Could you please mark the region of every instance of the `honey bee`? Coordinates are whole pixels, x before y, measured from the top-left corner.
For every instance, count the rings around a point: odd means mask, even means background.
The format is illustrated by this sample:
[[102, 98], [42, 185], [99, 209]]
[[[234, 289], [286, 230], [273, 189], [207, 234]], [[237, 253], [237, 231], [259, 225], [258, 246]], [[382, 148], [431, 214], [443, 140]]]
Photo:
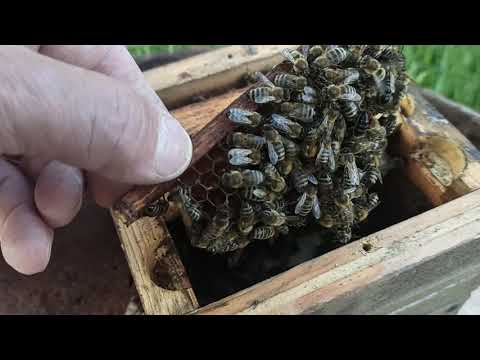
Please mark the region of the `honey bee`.
[[230, 219], [231, 213], [227, 206], [220, 207], [210, 223], [207, 226], [204, 230], [199, 241], [198, 246], [205, 248], [207, 247], [217, 239], [221, 237], [230, 225]]
[[239, 132], [235, 132], [229, 136], [227, 140], [228, 144], [232, 146], [241, 148], [260, 149], [265, 145], [266, 141], [265, 137], [258, 136], [251, 134]]
[[277, 164], [277, 168], [279, 172], [282, 176], [288, 176], [292, 171], [294, 167], [294, 164], [292, 160], [288, 159], [284, 159], [284, 160], [278, 162]]
[[381, 171], [376, 167], [370, 165], [365, 169], [365, 173], [363, 175], [361, 179], [361, 182], [365, 188], [369, 188], [378, 182], [383, 183]]
[[288, 235], [289, 231], [289, 227], [288, 226], [284, 224], [285, 225], [282, 225], [278, 227], [278, 231], [279, 235], [285, 236]]
[[348, 48], [350, 55], [349, 57], [351, 61], [355, 64], [359, 64], [358, 63], [364, 54], [366, 47], [365, 45], [349, 45]]
[[353, 86], [349, 85], [329, 85], [326, 90], [328, 95], [332, 100], [336, 101], [340, 100], [352, 102], [360, 102], [362, 98], [361, 97]]
[[340, 114], [339, 112], [335, 110], [330, 108], [326, 108], [323, 113], [323, 119], [320, 125], [319, 129], [322, 134], [323, 138], [329, 138], [332, 131], [334, 127], [336, 120], [339, 118]]
[[262, 117], [259, 113], [239, 108], [230, 108], [227, 113], [227, 117], [236, 125], [247, 126], [254, 128], [258, 127], [262, 122]]
[[181, 203], [187, 214], [191, 219], [192, 221], [197, 222], [203, 217], [202, 209], [201, 205], [192, 198], [191, 193], [191, 188], [183, 189], [182, 187], [179, 192], [179, 196], [181, 201]]
[[280, 105], [281, 112], [292, 118], [306, 123], [310, 123], [314, 121], [314, 118], [316, 113], [314, 107], [308, 104], [288, 102], [285, 102]]
[[336, 223], [345, 224], [352, 224], [354, 220], [354, 211], [353, 209], [354, 207], [349, 195], [340, 193], [335, 196], [334, 201], [336, 208], [334, 216], [336, 219]]
[[309, 175], [303, 168], [299, 167], [297, 167], [292, 171], [292, 175], [291, 175], [294, 188], [300, 193], [304, 192], [304, 190], [309, 184]]
[[235, 170], [231, 170], [226, 172], [222, 175], [221, 181], [223, 185], [229, 188], [236, 189], [244, 187], [252, 187], [261, 184], [265, 180], [265, 176], [261, 171], [255, 170], [247, 170], [239, 171]]
[[282, 142], [284, 146], [285, 152], [285, 158], [291, 160], [295, 160], [300, 151], [300, 149], [298, 145], [294, 142], [286, 138], [282, 137]]
[[246, 201], [243, 201], [241, 205], [239, 215], [238, 228], [241, 234], [245, 235], [251, 232], [255, 223], [255, 215], [254, 210], [250, 203]]
[[354, 68], [340, 69], [327, 68], [322, 71], [327, 81], [337, 84], [342, 84], [346, 85], [351, 84], [359, 80], [360, 74], [358, 70]]
[[371, 193], [373, 194], [369, 194], [367, 200], [365, 204], [358, 204], [354, 207], [355, 215], [355, 220], [357, 223], [362, 222], [366, 219], [370, 212], [378, 206], [380, 202], [378, 195], [375, 193]]
[[280, 131], [288, 136], [292, 138], [297, 138], [301, 136], [303, 131], [303, 126], [283, 116], [276, 114], [272, 114], [271, 118], [271, 122], [274, 128]]
[[279, 212], [273, 209], [265, 209], [260, 215], [260, 220], [266, 225], [278, 227], [286, 223], [286, 218], [285, 214]]
[[374, 122], [374, 126], [370, 128], [365, 131], [365, 138], [372, 142], [375, 142], [380, 143], [385, 140], [386, 140], [387, 134], [385, 127], [381, 126], [377, 121], [376, 125]]
[[231, 165], [238, 166], [257, 165], [261, 162], [262, 158], [261, 154], [258, 150], [252, 149], [239, 149], [236, 148], [229, 150], [228, 155], [229, 162]]
[[242, 195], [246, 200], [254, 201], [256, 202], [260, 202], [264, 201], [267, 197], [268, 193], [265, 187], [259, 186], [254, 186], [252, 187], [248, 187], [243, 190]]
[[319, 220], [319, 224], [324, 227], [327, 228], [332, 228], [335, 224], [335, 220], [332, 215], [326, 213], [322, 213], [322, 215]]
[[360, 136], [364, 134], [369, 129], [370, 125], [370, 121], [369, 116], [367, 112], [364, 111], [359, 114], [357, 121], [357, 124], [355, 130], [356, 134]]
[[340, 101], [338, 104], [341, 111], [343, 115], [347, 120], [352, 121], [355, 119], [358, 114], [359, 107], [354, 102], [348, 101]]
[[283, 74], [278, 74], [274, 79], [274, 84], [279, 87], [286, 88], [294, 90], [303, 90], [307, 85], [307, 80], [305, 77], [301, 76], [297, 76], [289, 74], [281, 73]]
[[335, 46], [336, 47], [327, 48], [325, 52], [314, 60], [311, 65], [319, 69], [321, 69], [332, 66], [338, 65], [347, 59], [349, 53], [344, 48]]
[[320, 194], [326, 194], [330, 193], [333, 189], [333, 182], [331, 177], [329, 173], [325, 171], [321, 173], [321, 174], [318, 178], [319, 185], [318, 189]]
[[287, 90], [280, 87], [275, 86], [266, 76], [259, 72], [257, 72], [256, 75], [257, 79], [265, 85], [265, 86], [256, 87], [248, 92], [248, 97], [254, 102], [258, 104], [275, 103], [280, 103], [288, 98]]
[[385, 77], [386, 75], [386, 71], [382, 66], [382, 65], [379, 61], [372, 57], [368, 55], [367, 55], [362, 58], [360, 63], [360, 67], [364, 72], [372, 77], [377, 85], [378, 86]]
[[347, 127], [345, 119], [343, 117], [339, 117], [341, 118], [338, 118], [334, 125], [332, 137], [332, 149], [335, 155], [337, 153], [336, 152], [333, 148], [333, 142], [338, 143], [338, 147], [342, 143], [345, 137], [345, 135]]
[[346, 224], [341, 224], [343, 225], [339, 225], [335, 226], [335, 235], [336, 241], [342, 244], [346, 244], [350, 241], [352, 237], [351, 228], [350, 226]]
[[326, 46], [324, 45], [315, 45], [309, 48], [309, 56], [315, 59], [322, 55], [325, 51], [326, 50]]
[[247, 238], [243, 237], [237, 232], [233, 230], [228, 230], [224, 235], [214, 240], [213, 243], [208, 246], [206, 249], [212, 253], [222, 253], [229, 252], [241, 249], [245, 247], [249, 244], [249, 240]]
[[265, 174], [267, 186], [271, 189], [270, 190], [276, 193], [281, 193], [285, 191], [287, 186], [285, 180], [280, 174], [277, 170], [272, 164], [269, 163], [265, 165], [263, 169], [263, 173]]
[[344, 193], [347, 194], [353, 192], [360, 183], [359, 172], [355, 160], [355, 156], [351, 153], [344, 153], [343, 156], [343, 160], [345, 165], [344, 170]]
[[310, 127], [307, 131], [306, 129], [304, 140], [302, 144], [302, 153], [305, 158], [310, 159], [308, 158], [313, 158], [317, 155], [319, 148], [319, 138], [320, 134], [319, 127]]
[[388, 64], [389, 66], [393, 66], [397, 68], [402, 71], [406, 70], [405, 69], [406, 64], [404, 55], [402, 54], [400, 50], [395, 48], [395, 46], [388, 46], [383, 49], [379, 54], [377, 58], [380, 62]]
[[364, 54], [364, 55], [374, 57], [372, 58], [377, 58], [385, 48], [387, 46], [385, 45], [368, 45], [365, 47]]
[[314, 105], [318, 103], [319, 101], [317, 91], [311, 87], [307, 86], [305, 86], [300, 96], [300, 101], [306, 104]]
[[380, 120], [385, 129], [387, 137], [391, 136], [399, 128], [399, 124], [398, 124], [396, 115], [394, 114], [389, 114], [384, 116], [380, 119]]
[[387, 76], [386, 76], [384, 81], [384, 85], [381, 92], [379, 96], [379, 100], [382, 105], [392, 104], [393, 100], [393, 95], [395, 92], [395, 79], [393, 74], [390, 70]]
[[159, 199], [155, 201], [154, 201], [146, 206], [143, 211], [143, 215], [147, 217], [156, 217], [166, 213], [169, 207], [169, 202], [164, 199]]
[[271, 198], [273, 199], [269, 199], [266, 201], [267, 207], [277, 211], [282, 212], [285, 210], [287, 204], [283, 198], [277, 199], [279, 198]]
[[304, 227], [306, 224], [306, 218], [298, 215], [290, 215], [286, 217], [286, 223], [289, 227], [298, 228]]
[[321, 142], [320, 150], [319, 151], [315, 160], [315, 164], [316, 166], [321, 168], [322, 169], [328, 169], [333, 172], [335, 170], [336, 166], [335, 158], [332, 150], [331, 143], [330, 139], [327, 138], [327, 139]]
[[259, 226], [254, 228], [252, 232], [250, 234], [251, 239], [256, 240], [267, 240], [273, 238], [275, 234], [275, 230], [273, 226]]
[[304, 54], [303, 54], [297, 50], [288, 49], [284, 49], [283, 51], [282, 49], [282, 54], [286, 60], [287, 59], [293, 66], [293, 69], [295, 73], [299, 74], [303, 74], [308, 72], [309, 68], [309, 64]]
[[321, 213], [320, 204], [317, 195], [317, 189], [313, 186], [308, 186], [305, 191], [301, 196], [298, 201], [295, 208], [295, 214], [301, 216], [305, 217], [312, 212], [315, 219], [320, 219]]
[[271, 163], [274, 165], [285, 158], [285, 149], [282, 140], [282, 138], [278, 132], [270, 125], [265, 125], [263, 131], [265, 139], [266, 137], [267, 143], [268, 155]]

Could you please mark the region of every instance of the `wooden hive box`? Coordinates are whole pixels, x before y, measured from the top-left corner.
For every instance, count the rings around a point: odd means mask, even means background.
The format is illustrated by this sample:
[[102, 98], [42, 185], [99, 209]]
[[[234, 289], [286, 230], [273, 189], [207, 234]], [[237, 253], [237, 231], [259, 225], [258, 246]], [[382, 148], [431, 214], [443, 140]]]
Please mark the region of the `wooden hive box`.
[[[163, 218], [139, 217], [144, 206], [164, 192], [168, 185], [136, 188], [119, 201], [112, 214], [145, 314], [379, 314], [452, 313], [467, 298], [470, 291], [480, 285], [479, 259], [480, 240], [480, 152], [458, 128], [475, 141], [480, 125], [479, 116], [442, 98], [412, 86], [409, 93], [415, 107], [405, 103], [402, 109], [404, 123], [391, 142], [390, 150], [403, 158], [405, 164], [402, 171], [395, 171], [385, 179], [385, 205], [365, 231], [365, 236], [349, 244], [329, 251], [213, 302], [207, 296], [197, 297], [204, 291], [192, 277], [201, 266], [189, 271], [177, 249], [183, 243], [173, 240], [167, 224], [170, 220], [170, 213]], [[144, 72], [146, 77], [162, 99], [191, 135], [195, 148], [193, 162], [197, 161], [231, 130], [229, 126], [217, 126], [226, 123], [224, 110], [247, 90], [241, 86], [241, 79], [247, 72], [267, 70], [281, 61], [280, 50], [294, 45], [276, 46], [230, 46]], [[199, 276], [216, 276], [206, 273]], [[152, 275], [155, 267], [155, 282]], [[433, 103], [442, 111], [438, 112]]]

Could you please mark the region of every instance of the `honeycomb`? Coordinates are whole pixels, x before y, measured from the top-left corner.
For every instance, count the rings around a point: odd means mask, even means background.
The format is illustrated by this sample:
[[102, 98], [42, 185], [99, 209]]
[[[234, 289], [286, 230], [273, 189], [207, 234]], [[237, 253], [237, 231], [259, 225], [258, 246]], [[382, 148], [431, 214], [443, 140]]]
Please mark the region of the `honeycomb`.
[[[210, 252], [228, 252], [240, 249], [259, 238], [274, 239], [288, 231], [288, 227], [303, 227], [314, 221], [335, 233], [340, 243], [352, 241], [351, 229], [366, 218], [379, 202], [378, 194], [369, 192], [367, 185], [360, 185], [360, 180], [352, 185], [348, 181], [352, 160], [362, 180], [377, 182], [381, 176], [373, 176], [371, 166], [376, 167], [375, 171], [379, 171], [377, 161], [372, 162], [370, 155], [383, 158], [388, 136], [395, 131], [395, 124], [390, 121], [399, 108], [399, 100], [405, 93], [404, 80], [398, 80], [401, 90], [394, 90], [388, 103], [381, 103], [379, 95], [371, 95], [373, 90], [391, 88], [387, 81], [396, 82], [400, 77], [405, 78], [404, 63], [401, 56], [398, 64], [391, 63], [391, 57], [398, 50], [387, 46], [386, 56], [382, 59], [383, 49], [379, 54], [377, 63], [385, 62], [385, 73], [392, 75], [386, 80], [374, 81], [372, 76], [363, 69], [360, 61], [346, 60], [343, 67], [338, 64], [328, 67], [334, 71], [357, 71], [357, 79], [344, 86], [361, 100], [338, 100], [327, 92], [333, 86], [341, 86], [325, 78], [321, 70], [304, 74], [309, 87], [317, 91], [318, 101], [313, 105], [302, 97], [302, 90], [285, 90], [285, 94], [293, 94], [295, 100], [280, 100], [281, 104], [259, 104], [256, 110], [261, 117], [261, 126], [240, 126], [238, 131], [266, 138], [265, 125], [275, 127], [271, 119], [272, 113], [284, 113], [282, 106], [291, 101], [295, 104], [314, 108], [315, 117], [308, 121], [290, 118], [292, 122], [303, 129], [299, 138], [281, 132], [281, 137], [295, 143], [300, 148], [306, 143], [308, 130], [319, 130], [316, 152], [313, 157], [298, 153], [295, 168], [303, 171], [308, 168], [314, 179], [300, 190], [293, 172], [282, 177], [286, 184], [285, 191], [276, 192], [268, 186], [268, 195], [272, 194], [285, 204], [279, 207], [285, 222], [274, 226], [258, 220], [270, 203], [247, 200], [253, 209], [255, 220], [251, 230], [245, 234], [239, 232], [241, 204], [246, 200], [239, 189], [233, 190], [222, 185], [221, 179], [225, 171], [246, 169], [264, 171], [265, 164], [271, 164], [278, 170], [278, 166], [273, 161], [266, 145], [261, 147], [261, 160], [259, 165], [234, 166], [229, 163], [227, 153], [232, 147], [225, 139], [193, 165], [176, 181], [177, 188], [168, 195], [168, 200], [181, 203], [182, 217], [193, 246], [203, 248]], [[327, 116], [325, 111], [338, 114], [333, 121], [332, 129], [343, 121], [344, 133], [338, 143], [336, 164], [329, 170], [325, 162], [319, 166], [315, 159], [319, 158], [324, 145], [332, 141], [326, 130]], [[314, 188], [314, 196], [322, 208], [322, 217], [315, 215], [315, 205], [304, 211], [295, 208], [307, 194], [307, 188]], [[324, 180], [325, 176], [331, 177], [331, 190], [322, 190], [318, 179]], [[292, 62], [286, 71], [275, 74], [299, 74]], [[324, 46], [338, 49], [342, 47], [347, 51], [360, 45]], [[198, 220], [189, 211], [187, 203], [198, 209]], [[368, 123], [362, 122], [363, 134], [356, 134], [363, 114]], [[205, 235], [213, 227], [216, 235], [207, 241]], [[358, 115], [351, 116], [351, 106], [357, 107]], [[219, 218], [222, 213], [228, 213], [227, 220]], [[370, 131], [371, 137], [366, 138], [365, 131]], [[292, 217], [297, 219], [293, 222], [285, 220]], [[378, 130], [382, 130], [384, 135], [378, 135]], [[312, 64], [316, 58], [307, 60]], [[373, 45], [369, 50], [374, 54]], [[251, 236], [263, 231], [261, 235]]]

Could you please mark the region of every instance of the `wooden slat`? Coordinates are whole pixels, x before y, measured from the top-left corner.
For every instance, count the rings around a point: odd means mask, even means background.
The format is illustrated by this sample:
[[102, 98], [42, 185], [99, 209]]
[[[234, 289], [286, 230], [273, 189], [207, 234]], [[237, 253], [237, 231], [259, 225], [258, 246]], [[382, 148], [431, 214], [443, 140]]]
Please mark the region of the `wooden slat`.
[[159, 219], [142, 218], [130, 227], [125, 226], [113, 213], [112, 216], [124, 251], [144, 310], [146, 315], [177, 314], [183, 314], [197, 308], [198, 304], [184, 267], [177, 253], [164, 221]]
[[480, 153], [478, 149], [422, 96], [419, 88], [412, 86], [410, 92], [415, 101], [415, 111], [407, 120], [405, 124], [400, 128], [398, 140], [394, 147], [406, 161], [406, 171], [411, 181], [421, 189], [434, 205], [439, 205], [466, 194], [480, 187]]
[[195, 96], [211, 93], [218, 94], [232, 88], [247, 72], [264, 71], [281, 62], [280, 51], [284, 48], [294, 48], [299, 45], [256, 45], [244, 46], [236, 45], [222, 48], [188, 58], [184, 60], [146, 71], [145, 76], [149, 83], [169, 109], [188, 103]]
[[[334, 302], [349, 294], [355, 294], [379, 281], [389, 282], [394, 288], [403, 286], [401, 282], [395, 284], [395, 279], [407, 271], [415, 273], [415, 269], [429, 260], [449, 251], [471, 244], [472, 248], [479, 247], [480, 227], [480, 190], [413, 218], [340, 248], [315, 259], [302, 264], [290, 270], [229, 297], [193, 312], [191, 314], [282, 314], [333, 313], [338, 312]], [[357, 310], [350, 308], [352, 313], [362, 313], [373, 312], [380, 299], [384, 302], [392, 301], [397, 294], [390, 289], [380, 287], [369, 299], [369, 303], [356, 302]], [[419, 289], [435, 277], [435, 268], [427, 275], [417, 272], [418, 278], [425, 277], [423, 281], [419, 281], [411, 291]], [[362, 249], [365, 243], [371, 244], [372, 248], [368, 253]], [[456, 268], [461, 266], [461, 259], [457, 259]], [[443, 265], [439, 263], [437, 270], [439, 274]]]
[[[244, 96], [238, 99], [248, 88], [233, 90], [226, 93], [202, 102], [186, 106], [171, 112], [182, 124], [188, 132], [192, 139], [194, 151], [191, 164], [193, 164], [204, 155], [225, 136], [233, 128], [226, 119], [224, 111], [232, 102], [239, 102], [246, 103]], [[132, 224], [140, 215], [141, 210], [149, 203], [168, 191], [175, 181], [151, 186], [138, 186], [128, 193], [115, 204], [115, 216], [128, 225]], [[217, 126], [220, 122], [222, 126]]]

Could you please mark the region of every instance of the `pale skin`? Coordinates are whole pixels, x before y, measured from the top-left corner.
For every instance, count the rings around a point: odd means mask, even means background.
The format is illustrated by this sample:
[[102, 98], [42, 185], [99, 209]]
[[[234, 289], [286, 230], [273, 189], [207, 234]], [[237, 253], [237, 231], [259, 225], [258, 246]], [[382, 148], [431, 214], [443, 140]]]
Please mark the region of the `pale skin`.
[[55, 229], [68, 225], [79, 211], [88, 185], [88, 193], [100, 206], [109, 207], [135, 184], [153, 184], [167, 181], [179, 176], [188, 166], [193, 151], [190, 139], [177, 120], [172, 117], [158, 97], [146, 82], [141, 72], [124, 46], [78, 45], [31, 45], [27, 46], [0, 46], [0, 155], [0, 248], [5, 261], [20, 273], [30, 275], [43, 271], [48, 266]]

